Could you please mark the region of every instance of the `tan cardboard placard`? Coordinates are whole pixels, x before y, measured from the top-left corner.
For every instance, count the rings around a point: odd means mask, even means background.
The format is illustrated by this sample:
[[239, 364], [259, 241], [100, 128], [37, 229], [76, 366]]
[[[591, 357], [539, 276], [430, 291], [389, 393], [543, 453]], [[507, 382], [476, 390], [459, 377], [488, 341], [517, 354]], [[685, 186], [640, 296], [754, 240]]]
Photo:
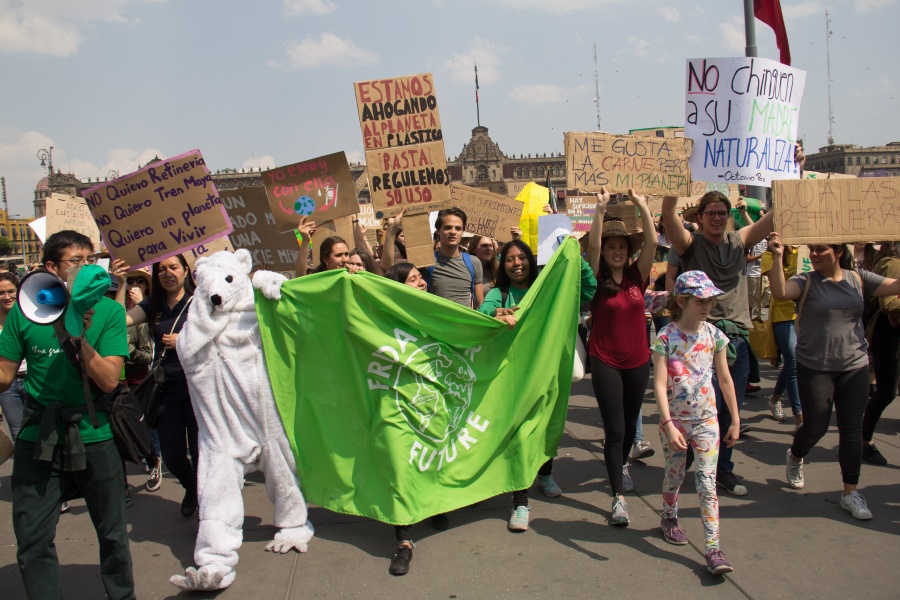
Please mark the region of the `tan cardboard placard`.
[[408, 217], [404, 216], [402, 224], [406, 242], [407, 260], [421, 270], [435, 264], [434, 253], [433, 231], [431, 227], [428, 213]]
[[381, 221], [374, 216], [374, 206], [370, 203], [360, 203], [360, 213], [356, 216], [360, 222], [366, 229], [366, 237], [369, 243], [373, 246], [378, 243], [378, 235], [381, 225]]
[[529, 179], [524, 181], [515, 181], [507, 183], [507, 195], [512, 198], [516, 198], [530, 181]]
[[286, 232], [295, 229], [301, 216], [310, 216], [318, 223], [360, 212], [353, 179], [344, 152], [338, 152], [265, 171], [261, 174], [271, 209], [276, 221], [276, 227], [279, 232]]
[[856, 178], [856, 176], [849, 174], [825, 172], [805, 171], [804, 169], [802, 179], [841, 179]]
[[876, 241], [900, 241], [900, 177], [876, 178], [783, 180], [773, 182], [773, 197], [775, 208], [775, 227], [785, 244], [833, 244]]
[[[711, 191], [719, 191], [726, 195], [733, 207], [740, 197], [738, 184], [717, 183], [697, 181], [692, 181], [690, 188], [690, 195], [685, 197], [679, 197], [676, 209], [680, 212], [689, 206], [698, 204], [703, 195]], [[660, 214], [663, 196], [649, 195], [647, 198], [648, 207], [653, 215]]]
[[369, 188], [376, 218], [392, 217], [405, 207], [407, 215], [426, 213], [451, 207], [450, 178], [442, 141], [396, 148], [366, 151], [366, 161], [369, 174]]
[[620, 135], [598, 132], [590, 133], [566, 132], [565, 137], [565, 148], [567, 167], [567, 189], [578, 189], [582, 193], [599, 192], [604, 185], [609, 193], [625, 193], [631, 187], [639, 194], [687, 196], [690, 192], [690, 170], [688, 164], [693, 142], [688, 138], [656, 138], [644, 136]]
[[275, 226], [276, 221], [267, 197], [265, 187], [255, 186], [220, 191], [220, 197], [232, 222], [234, 230], [229, 237], [232, 246], [236, 249], [247, 249], [252, 254], [254, 270], [262, 269], [281, 272], [293, 270], [299, 249], [293, 230], [280, 234]]
[[523, 208], [523, 203], [499, 194], [495, 194], [484, 190], [460, 184], [452, 183], [451, 188], [452, 205], [461, 209], [466, 213], [467, 218], [466, 231], [476, 235], [489, 237], [499, 242], [505, 243], [512, 240], [510, 229], [519, 225]]
[[362, 131], [365, 150], [412, 145], [443, 140], [433, 77], [431, 72], [407, 76], [354, 83], [359, 118]]
[[201, 257], [208, 257], [220, 251], [224, 251], [233, 252], [235, 249], [227, 236], [225, 236], [193, 248], [182, 253], [191, 270], [195, 269], [196, 261]]
[[85, 200], [81, 198], [64, 194], [53, 193], [46, 201], [46, 237], [63, 230], [74, 230], [90, 238], [95, 252], [100, 252], [100, 233], [96, 223]]
[[358, 195], [368, 184], [368, 172], [366, 167], [354, 183], [355, 191]]
[[633, 233], [641, 224], [638, 208], [632, 203], [624, 198], [620, 200], [612, 200], [608, 203], [605, 215], [611, 217], [621, 218], [624, 223], [627, 232]]
[[135, 172], [101, 184], [82, 192], [100, 230], [101, 235], [112, 258], [123, 260], [133, 268], [142, 267], [208, 243], [231, 232], [232, 226], [200, 151], [195, 150], [149, 165]]

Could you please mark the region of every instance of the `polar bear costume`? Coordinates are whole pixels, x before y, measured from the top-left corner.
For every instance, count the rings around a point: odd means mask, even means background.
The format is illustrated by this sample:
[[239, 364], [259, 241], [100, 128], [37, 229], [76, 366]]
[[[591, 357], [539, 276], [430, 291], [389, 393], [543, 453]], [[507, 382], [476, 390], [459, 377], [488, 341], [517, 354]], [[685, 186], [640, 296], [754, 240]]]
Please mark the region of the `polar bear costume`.
[[258, 470], [265, 473], [267, 493], [275, 508], [273, 523], [279, 530], [265, 550], [286, 553], [293, 548], [304, 553], [314, 533], [296, 475], [295, 460], [276, 406], [265, 363], [254, 300], [254, 285], [272, 299], [280, 299], [280, 286], [286, 279], [278, 273], [260, 271], [250, 280], [252, 261], [249, 251], [239, 250], [233, 253], [223, 251], [199, 259], [195, 266], [196, 289], [184, 328], [177, 340], [177, 351], [186, 376], [199, 429], [198, 494], [200, 520], [194, 556], [198, 568], [188, 567], [184, 575], [171, 576], [170, 581], [183, 590], [223, 590], [235, 580], [244, 516], [242, 489], [245, 474]]

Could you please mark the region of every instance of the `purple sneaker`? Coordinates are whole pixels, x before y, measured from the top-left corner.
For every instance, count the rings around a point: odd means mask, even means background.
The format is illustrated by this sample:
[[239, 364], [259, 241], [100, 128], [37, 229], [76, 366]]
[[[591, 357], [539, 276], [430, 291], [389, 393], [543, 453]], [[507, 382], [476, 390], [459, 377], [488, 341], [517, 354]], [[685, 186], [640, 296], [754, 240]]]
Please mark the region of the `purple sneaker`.
[[726, 559], [720, 549], [715, 548], [708, 551], [705, 557], [706, 559], [708, 571], [714, 575], [723, 575], [731, 572], [734, 570], [730, 563]]
[[683, 545], [687, 544], [687, 537], [684, 531], [680, 528], [677, 518], [662, 518], [660, 525], [666, 542], [676, 545]]

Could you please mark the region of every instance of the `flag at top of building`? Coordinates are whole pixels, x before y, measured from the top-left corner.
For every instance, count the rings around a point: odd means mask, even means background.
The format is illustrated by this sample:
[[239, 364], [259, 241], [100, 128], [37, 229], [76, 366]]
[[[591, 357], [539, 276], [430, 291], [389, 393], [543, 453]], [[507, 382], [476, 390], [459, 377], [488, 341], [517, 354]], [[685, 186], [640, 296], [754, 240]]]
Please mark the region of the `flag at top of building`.
[[776, 38], [776, 43], [780, 53], [780, 62], [790, 67], [791, 59], [789, 44], [782, 11], [780, 4], [780, 0], [754, 0], [754, 14], [757, 19], [770, 26], [774, 31]]

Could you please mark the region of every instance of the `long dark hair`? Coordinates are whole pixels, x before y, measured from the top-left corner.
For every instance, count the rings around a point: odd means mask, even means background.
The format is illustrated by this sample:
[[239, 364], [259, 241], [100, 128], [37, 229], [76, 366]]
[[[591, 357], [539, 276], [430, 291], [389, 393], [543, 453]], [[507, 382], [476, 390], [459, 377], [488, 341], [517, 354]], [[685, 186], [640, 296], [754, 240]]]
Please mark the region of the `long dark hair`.
[[349, 246], [343, 238], [339, 236], [331, 236], [324, 239], [321, 244], [319, 250], [319, 256], [320, 262], [313, 272], [318, 273], [326, 271], [327, 267], [325, 263], [325, 258], [331, 255], [333, 251], [333, 247], [340, 242], [349, 248]]
[[[605, 296], [616, 296], [621, 290], [621, 285], [614, 280], [611, 271], [602, 254], [605, 246], [609, 241], [621, 236], [603, 237], [601, 243], [600, 272], [601, 280], [598, 292]], [[627, 247], [629, 259], [635, 252], [631, 238], [626, 236], [625, 239]], [[623, 221], [617, 217], [605, 217], [604, 223], [610, 221]]]
[[[492, 285], [496, 283], [499, 269], [498, 268], [496, 253], [496, 247], [494, 247], [494, 257], [486, 264], [482, 262], [484, 276], [490, 281]], [[468, 253], [475, 258], [477, 247], [482, 239], [491, 239], [484, 236], [474, 235], [468, 245]]]
[[351, 252], [351, 256], [355, 255], [359, 256], [365, 267], [366, 271], [378, 274], [377, 273], [374, 260], [372, 256], [365, 250], [360, 248], [356, 248]]
[[[159, 267], [161, 260], [152, 264], [152, 279], [154, 283], [151, 287], [150, 296], [150, 308], [151, 314], [148, 315], [148, 321], [155, 328], [158, 326], [163, 312], [166, 308], [166, 292], [159, 283]], [[169, 258], [177, 258], [183, 268], [186, 272], [183, 287], [185, 294], [185, 298], [192, 296], [195, 289], [195, 284], [192, 272], [183, 254], [177, 254]]]
[[528, 287], [530, 288], [534, 283], [538, 275], [538, 268], [535, 257], [529, 246], [521, 240], [517, 239], [505, 244], [501, 250], [499, 261], [500, 265], [496, 282], [496, 288], [507, 289], [511, 286], [511, 281], [505, 267], [505, 263], [509, 250], [514, 247], [523, 252], [529, 265], [529, 276]]
[[883, 258], [900, 258], [900, 242], [890, 241], [892, 242], [881, 242], [881, 247], [876, 258], [876, 263]]
[[406, 262], [400, 262], [393, 265], [386, 271], [384, 276], [389, 279], [396, 281], [404, 285], [409, 275], [412, 269], [416, 268], [412, 263]]
[[842, 270], [855, 270], [855, 263], [854, 256], [847, 244], [839, 244], [835, 245], [829, 245], [837, 256], [840, 251], [840, 255], [838, 258], [838, 264]]

